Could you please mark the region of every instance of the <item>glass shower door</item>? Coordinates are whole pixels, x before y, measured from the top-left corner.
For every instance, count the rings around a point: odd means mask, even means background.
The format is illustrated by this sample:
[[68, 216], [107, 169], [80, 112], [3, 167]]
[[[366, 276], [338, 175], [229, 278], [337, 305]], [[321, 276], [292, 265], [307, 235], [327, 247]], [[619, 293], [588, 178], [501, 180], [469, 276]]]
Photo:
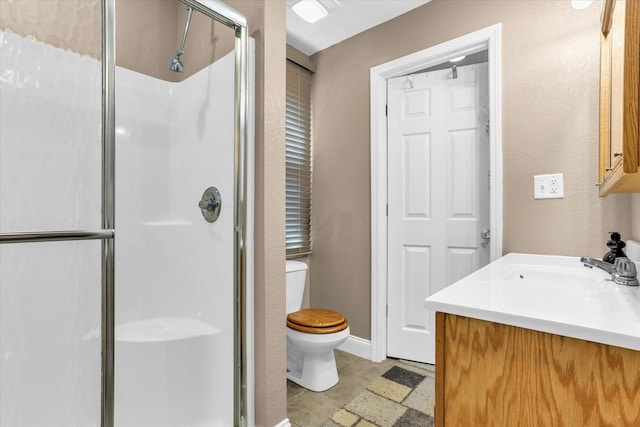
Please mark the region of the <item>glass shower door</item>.
[[[102, 14], [100, 1], [0, 1], [0, 233], [4, 238], [15, 233], [29, 232], [39, 235], [48, 232], [72, 233], [76, 230], [99, 230], [101, 226], [102, 111], [101, 88], [101, 28]], [[8, 243], [4, 239], [0, 249], [0, 426], [99, 426], [101, 422], [101, 244], [99, 240]]]
[[[116, 115], [116, 238], [115, 419], [117, 427], [213, 427], [234, 425], [234, 153], [234, 112], [235, 78], [234, 35], [232, 30], [193, 10], [181, 60], [185, 70], [181, 73], [171, 70], [170, 65], [185, 36], [189, 13], [186, 5], [176, 0], [161, 2], [117, 2], [116, 7], [117, 20]], [[206, 191], [212, 187], [219, 193], [219, 217], [213, 222], [205, 221], [206, 204], [199, 205]]]

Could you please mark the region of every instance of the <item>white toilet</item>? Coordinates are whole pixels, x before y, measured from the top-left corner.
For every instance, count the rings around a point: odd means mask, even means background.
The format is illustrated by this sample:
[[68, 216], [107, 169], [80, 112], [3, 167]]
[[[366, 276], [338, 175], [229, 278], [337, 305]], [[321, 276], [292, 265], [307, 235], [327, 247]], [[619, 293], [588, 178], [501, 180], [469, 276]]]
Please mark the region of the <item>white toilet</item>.
[[341, 314], [334, 311], [321, 309], [308, 309], [300, 310], [302, 303], [306, 279], [307, 264], [297, 261], [286, 261], [286, 294], [287, 328], [286, 332], [287, 342], [287, 378], [304, 388], [314, 391], [324, 391], [338, 383], [338, 375], [333, 350], [343, 343], [350, 334], [348, 322]]

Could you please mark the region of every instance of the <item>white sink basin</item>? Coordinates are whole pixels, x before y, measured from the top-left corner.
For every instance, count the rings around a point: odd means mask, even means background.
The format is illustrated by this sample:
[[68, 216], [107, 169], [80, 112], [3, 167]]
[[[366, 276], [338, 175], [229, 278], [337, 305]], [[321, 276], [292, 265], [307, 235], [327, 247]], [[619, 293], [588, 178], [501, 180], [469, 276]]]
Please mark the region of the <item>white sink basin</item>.
[[580, 263], [578, 267], [568, 267], [528, 264], [517, 264], [504, 266], [503, 275], [503, 280], [508, 281], [513, 281], [513, 286], [520, 288], [531, 288], [538, 292], [544, 290], [551, 292], [563, 292], [590, 295], [594, 295], [602, 292], [612, 287], [612, 283], [609, 279], [609, 275], [605, 271], [590, 269], [585, 267]]
[[438, 311], [502, 323], [613, 345], [640, 350], [640, 288], [615, 285], [610, 279], [610, 275], [600, 269], [584, 267], [578, 257], [567, 257], [523, 254], [509, 254], [428, 298], [426, 304], [427, 308]]

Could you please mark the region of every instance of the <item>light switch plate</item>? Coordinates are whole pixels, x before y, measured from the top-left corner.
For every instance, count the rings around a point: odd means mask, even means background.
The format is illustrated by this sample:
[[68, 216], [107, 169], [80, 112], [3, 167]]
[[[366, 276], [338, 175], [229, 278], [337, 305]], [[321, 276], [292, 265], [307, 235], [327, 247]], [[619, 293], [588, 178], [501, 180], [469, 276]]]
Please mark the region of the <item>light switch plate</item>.
[[534, 178], [534, 199], [563, 198], [564, 196], [563, 173], [555, 173], [557, 174], [535, 175]]

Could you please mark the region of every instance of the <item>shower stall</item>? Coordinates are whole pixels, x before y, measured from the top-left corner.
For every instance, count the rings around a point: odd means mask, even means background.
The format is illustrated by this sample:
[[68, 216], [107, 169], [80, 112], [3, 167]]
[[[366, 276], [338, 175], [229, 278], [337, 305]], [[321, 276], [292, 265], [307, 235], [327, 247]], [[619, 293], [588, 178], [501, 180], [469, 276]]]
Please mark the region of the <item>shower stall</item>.
[[253, 424], [252, 366], [253, 230], [253, 46], [244, 16], [219, 0], [142, 1], [138, 0], [22, 0], [18, 2], [0, 2], [0, 425], [13, 427], [84, 426], [119, 427], [244, 426]]

